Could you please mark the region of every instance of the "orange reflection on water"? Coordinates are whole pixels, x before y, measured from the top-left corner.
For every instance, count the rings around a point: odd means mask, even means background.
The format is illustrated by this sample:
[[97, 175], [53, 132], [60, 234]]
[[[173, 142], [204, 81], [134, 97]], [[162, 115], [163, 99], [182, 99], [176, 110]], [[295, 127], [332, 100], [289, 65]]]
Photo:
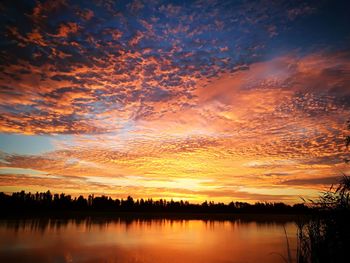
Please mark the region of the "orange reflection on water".
[[0, 222], [0, 262], [147, 262], [259, 262], [282, 262], [283, 260], [280, 255], [287, 256], [287, 245], [283, 227], [285, 226], [289, 239], [292, 254], [295, 254], [296, 240], [296, 228], [294, 223], [288, 222], [283, 224], [270, 222], [259, 223], [255, 222], [245, 222], [240, 220], [232, 221], [178, 220], [143, 220], [139, 219], [135, 220], [56, 220], [43, 219], [39, 220], [15, 221], [6, 220]]

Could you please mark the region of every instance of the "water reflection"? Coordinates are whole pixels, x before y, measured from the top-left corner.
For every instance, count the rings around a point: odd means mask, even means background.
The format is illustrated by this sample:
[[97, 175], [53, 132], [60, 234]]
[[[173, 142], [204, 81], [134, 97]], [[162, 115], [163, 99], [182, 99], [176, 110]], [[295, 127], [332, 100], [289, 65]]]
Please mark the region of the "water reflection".
[[0, 262], [122, 262], [204, 262], [284, 262], [278, 254], [286, 255], [287, 251], [285, 236], [283, 226], [286, 228], [293, 254], [296, 246], [296, 229], [295, 224], [291, 222], [279, 223], [271, 221], [260, 222], [241, 220], [230, 221], [226, 220], [182, 220], [160, 219], [132, 219], [128, 218], [106, 219], [97, 218], [71, 219], [57, 219], [42, 218], [38, 219], [14, 220], [0, 220]]

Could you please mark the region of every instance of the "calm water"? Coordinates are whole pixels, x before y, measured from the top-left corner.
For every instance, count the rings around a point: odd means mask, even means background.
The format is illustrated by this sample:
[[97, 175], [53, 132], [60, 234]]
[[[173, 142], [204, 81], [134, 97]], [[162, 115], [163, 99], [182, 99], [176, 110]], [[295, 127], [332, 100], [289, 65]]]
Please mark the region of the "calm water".
[[283, 224], [234, 221], [173, 220], [99, 220], [56, 220], [43, 219], [39, 220], [0, 220], [0, 262], [122, 262], [150, 262], [155, 263], [172, 262], [189, 263], [221, 262], [285, 262], [280, 255], [287, 256], [287, 244], [283, 226], [287, 232], [292, 254], [295, 258], [296, 244], [296, 227], [294, 223], [287, 223]]

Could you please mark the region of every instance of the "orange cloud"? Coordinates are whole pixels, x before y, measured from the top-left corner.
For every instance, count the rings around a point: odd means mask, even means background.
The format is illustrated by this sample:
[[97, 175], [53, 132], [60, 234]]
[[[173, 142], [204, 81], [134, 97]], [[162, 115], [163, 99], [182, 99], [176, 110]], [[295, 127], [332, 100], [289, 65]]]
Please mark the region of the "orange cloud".
[[58, 30], [57, 37], [66, 37], [70, 34], [74, 34], [74, 33], [78, 32], [79, 28], [79, 27], [76, 23], [70, 22], [69, 22], [65, 24], [61, 24]]
[[[4, 168], [35, 169], [51, 176], [57, 176], [56, 180], [69, 181], [74, 186], [78, 179], [81, 192], [99, 192], [104, 189], [114, 196], [132, 194], [138, 197], [164, 196], [176, 198], [187, 198], [197, 202], [209, 199], [227, 201], [235, 199], [298, 202], [298, 196], [311, 197], [336, 175], [336, 171], [348, 169], [341, 162], [347, 152], [343, 144], [346, 117], [350, 107], [340, 98], [347, 95], [347, 90], [343, 88], [349, 81], [346, 74], [349, 64], [343, 53], [335, 54], [315, 54], [299, 58], [292, 55], [250, 65], [248, 69], [222, 73], [216, 77], [208, 78], [182, 75], [179, 81], [169, 88], [161, 80], [180, 71], [169, 60], [150, 57], [137, 64], [131, 75], [109, 75], [113, 67], [75, 67], [69, 73], [47, 70], [47, 80], [39, 81], [35, 75], [22, 75], [21, 87], [28, 88], [21, 97], [8, 93], [4, 104], [22, 100], [47, 114], [40, 116], [6, 114], [0, 119], [2, 131], [29, 133], [72, 133], [71, 140], [66, 143], [60, 140], [55, 141], [57, 150], [45, 156], [6, 156]], [[31, 179], [27, 182], [37, 189], [50, 187], [50, 180]], [[33, 83], [39, 83], [40, 93], [31, 98]], [[6, 178], [6, 189], [16, 182], [16, 177]], [[135, 54], [127, 52], [120, 57], [121, 61]], [[154, 74], [160, 78], [150, 78], [148, 87], [143, 81]], [[322, 85], [313, 85], [317, 79], [322, 79]], [[36, 100], [41, 100], [41, 104], [35, 105]], [[120, 63], [119, 67], [128, 67]]]

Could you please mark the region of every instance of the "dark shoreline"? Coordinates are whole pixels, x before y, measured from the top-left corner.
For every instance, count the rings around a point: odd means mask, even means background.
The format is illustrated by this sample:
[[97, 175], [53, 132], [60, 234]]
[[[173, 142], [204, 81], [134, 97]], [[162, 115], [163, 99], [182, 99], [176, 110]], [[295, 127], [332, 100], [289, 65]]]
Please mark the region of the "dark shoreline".
[[160, 220], [164, 219], [175, 220], [197, 220], [220, 221], [244, 221], [251, 222], [249, 221], [262, 222], [296, 222], [301, 220], [305, 220], [311, 216], [307, 214], [292, 214], [258, 213], [188, 213], [184, 212], [180, 213], [166, 212], [125, 212], [103, 211], [66, 211], [54, 212], [50, 211], [50, 212], [24, 213], [0, 214], [0, 220], [33, 219], [41, 219], [45, 218], [50, 219], [64, 219], [81, 220], [88, 219], [127, 220], [135, 220], [139, 219], [144, 220]]

